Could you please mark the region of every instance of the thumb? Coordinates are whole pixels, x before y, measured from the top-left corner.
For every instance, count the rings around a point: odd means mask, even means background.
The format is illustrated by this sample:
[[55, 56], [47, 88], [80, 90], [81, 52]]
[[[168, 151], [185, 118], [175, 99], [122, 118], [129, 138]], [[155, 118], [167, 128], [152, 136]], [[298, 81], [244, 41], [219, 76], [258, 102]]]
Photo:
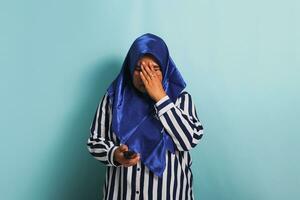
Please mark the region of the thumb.
[[123, 152], [128, 151], [128, 146], [124, 144], [123, 143], [120, 147], [120, 151]]

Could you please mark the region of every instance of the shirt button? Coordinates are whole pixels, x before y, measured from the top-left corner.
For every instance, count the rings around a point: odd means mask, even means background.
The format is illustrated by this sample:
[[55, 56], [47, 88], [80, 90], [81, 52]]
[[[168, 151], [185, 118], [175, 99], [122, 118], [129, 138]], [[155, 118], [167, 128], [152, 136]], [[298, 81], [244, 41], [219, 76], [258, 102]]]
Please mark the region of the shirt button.
[[138, 172], [140, 169], [141, 168], [137, 168]]
[[140, 191], [136, 191], [137, 195], [139, 192]]

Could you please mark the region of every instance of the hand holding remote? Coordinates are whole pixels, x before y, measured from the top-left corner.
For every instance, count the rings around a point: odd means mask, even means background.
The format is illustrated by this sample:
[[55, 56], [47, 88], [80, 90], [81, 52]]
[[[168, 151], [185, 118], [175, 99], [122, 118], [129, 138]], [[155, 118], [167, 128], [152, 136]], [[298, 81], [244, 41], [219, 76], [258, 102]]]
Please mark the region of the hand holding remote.
[[124, 144], [123, 144], [117, 148], [114, 153], [114, 160], [116, 161], [122, 165], [126, 167], [128, 167], [136, 165], [140, 158], [139, 154], [136, 153], [131, 151], [128, 151], [128, 146]]
[[131, 150], [123, 152], [124, 157], [129, 160], [129, 159], [134, 158], [134, 156], [137, 154], [133, 151], [129, 151]]

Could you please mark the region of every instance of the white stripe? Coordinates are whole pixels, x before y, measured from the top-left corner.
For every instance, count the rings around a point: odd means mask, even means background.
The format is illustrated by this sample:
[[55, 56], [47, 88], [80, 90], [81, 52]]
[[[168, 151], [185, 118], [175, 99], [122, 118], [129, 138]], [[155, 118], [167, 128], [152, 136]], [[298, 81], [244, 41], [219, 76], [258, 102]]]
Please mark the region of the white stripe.
[[194, 123], [196, 124], [194, 125], [198, 126], [201, 126], [202, 124], [198, 121]]
[[107, 95], [105, 95], [105, 99], [104, 97], [103, 102], [101, 110], [102, 111], [101, 114], [101, 123], [100, 121], [101, 125], [101, 137], [105, 137], [105, 135], [106, 131], [105, 133], [107, 127], [105, 127], [105, 119], [106, 121], [105, 117], [106, 109], [105, 111], [107, 99]]
[[197, 111], [195, 111], [195, 107], [194, 103], [191, 102], [189, 103], [192, 103], [192, 114], [194, 119], [197, 119], [195, 112]]
[[124, 179], [124, 167], [122, 166], [120, 167], [121, 173], [121, 199], [123, 199], [124, 187], [123, 183]]
[[189, 168], [188, 172], [188, 176], [187, 174], [189, 183], [188, 194], [188, 200], [192, 199], [191, 198], [191, 195], [190, 194], [192, 190], [191, 179], [191, 172]]
[[[177, 178], [177, 184], [176, 197], [175, 195], [176, 200], [180, 200], [179, 197], [181, 183], [180, 178], [181, 174], [181, 170], [180, 163], [178, 162], [177, 173], [176, 172]], [[177, 151], [176, 150], [175, 154], [177, 158], [178, 161], [179, 161], [178, 156], [179, 152]]]
[[[186, 178], [187, 178], [185, 170], [186, 170], [187, 166], [188, 165], [184, 165], [186, 164], [182, 162], [180, 163], [182, 170], [182, 171], [184, 175], [183, 178], [184, 176], [183, 182], [183, 186], [182, 184], [183, 189], [182, 194], [183, 199], [187, 198], [185, 196], [185, 194], [187, 185], [187, 181]], [[185, 160], [185, 153], [182, 157], [182, 160]]]
[[175, 182], [174, 181], [175, 174], [174, 169], [174, 164], [175, 154], [171, 154], [171, 162], [170, 160], [171, 164], [171, 175], [170, 179], [171, 177], [170, 184], [172, 184], [168, 187], [170, 187], [170, 199], [173, 200], [173, 191]]
[[189, 111], [188, 109], [189, 107], [189, 99], [188, 94], [183, 95], [185, 96], [184, 101], [184, 110], [188, 115]]
[[[116, 143], [116, 136], [115, 135], [111, 130], [112, 115], [111, 105], [109, 104], [108, 106], [108, 110], [109, 122], [108, 133], [110, 136], [111, 139], [112, 137], [112, 142], [115, 143]], [[109, 101], [107, 102], [109, 103]]]
[[113, 180], [112, 179], [113, 171], [113, 167], [108, 167], [109, 171], [109, 182], [107, 192], [107, 197], [109, 197], [109, 193], [111, 189], [109, 188], [111, 188], [111, 184]]
[[167, 186], [168, 188], [167, 184], [168, 170], [168, 153], [169, 153], [167, 150], [166, 157], [166, 163], [165, 168], [162, 179], [162, 199], [167, 199]]
[[186, 166], [188, 166], [189, 162], [188, 164], [188, 154], [189, 152], [188, 151], [184, 151], [183, 154], [183, 160]]
[[154, 174], [152, 175], [154, 175], [153, 178], [153, 189], [152, 193], [153, 195], [153, 199], [157, 199], [157, 195], [158, 181], [158, 176]]
[[143, 192], [144, 196], [144, 200], [148, 200], [148, 195], [149, 181], [149, 170], [147, 166], [145, 166], [144, 177], [144, 190]]
[[98, 106], [96, 117], [95, 122], [95, 128], [93, 134], [94, 132], [93, 138], [97, 138], [98, 136], [98, 121], [100, 108], [101, 102], [100, 102]]
[[176, 106], [180, 107], [181, 99], [182, 98], [178, 98], [175, 103], [175, 107]]
[[126, 199], [131, 199], [131, 185], [132, 179], [131, 181], [132, 177], [132, 168], [134, 167], [130, 166], [132, 167], [127, 167], [127, 175], [126, 179], [127, 183], [126, 181], [127, 185], [127, 189], [126, 193], [127, 193]]
[[109, 173], [108, 172], [109, 168], [106, 168], [106, 177], [105, 175], [106, 179], [105, 177], [105, 182], [103, 186], [103, 200], [107, 192], [106, 188], [108, 184], [108, 179]]
[[111, 180], [114, 181], [115, 185], [114, 183], [113, 198], [113, 199], [117, 199], [117, 195], [119, 194], [118, 188], [119, 184], [120, 171], [118, 167], [116, 170], [115, 180]]

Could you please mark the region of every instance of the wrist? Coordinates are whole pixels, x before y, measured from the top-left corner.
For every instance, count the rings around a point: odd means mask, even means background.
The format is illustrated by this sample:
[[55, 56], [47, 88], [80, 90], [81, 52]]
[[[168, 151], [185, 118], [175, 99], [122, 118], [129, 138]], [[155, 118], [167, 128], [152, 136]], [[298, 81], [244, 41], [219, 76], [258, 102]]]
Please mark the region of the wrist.
[[154, 100], [156, 103], [166, 96], [168, 95], [164, 92], [160, 94], [154, 98]]

